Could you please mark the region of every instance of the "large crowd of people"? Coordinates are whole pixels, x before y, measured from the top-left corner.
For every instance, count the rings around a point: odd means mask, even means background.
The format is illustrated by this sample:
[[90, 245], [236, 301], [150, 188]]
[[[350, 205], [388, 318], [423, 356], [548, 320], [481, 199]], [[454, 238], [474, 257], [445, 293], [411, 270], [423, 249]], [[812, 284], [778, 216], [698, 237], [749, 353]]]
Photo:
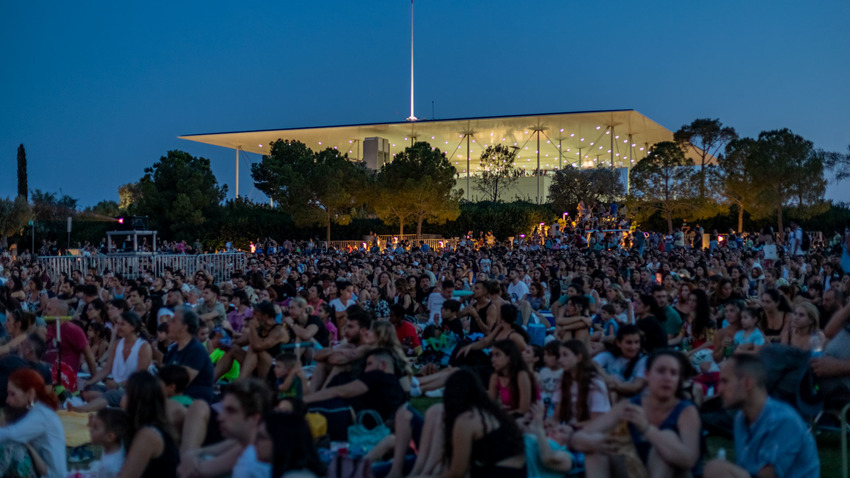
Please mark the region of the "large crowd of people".
[[[95, 466], [99, 477], [293, 477], [336, 476], [555, 477], [581, 470], [585, 476], [809, 477], [819, 475], [820, 461], [810, 427], [821, 411], [838, 410], [850, 401], [850, 230], [820, 241], [793, 223], [781, 240], [771, 229], [748, 235], [704, 235], [699, 226], [678, 228], [673, 234], [579, 230], [555, 226], [503, 243], [483, 234], [438, 249], [415, 243], [341, 251], [287, 241], [258, 244], [245, 269], [218, 283], [205, 271], [166, 270], [161, 276], [122, 277], [107, 270], [75, 270], [68, 276], [45, 270], [36, 256], [1, 257], [0, 401], [4, 419], [0, 431], [0, 475], [66, 477], [69, 459], [60, 411], [89, 413], [90, 443], [102, 450]], [[734, 440], [734, 460], [706, 456], [705, 434], [723, 434]]]

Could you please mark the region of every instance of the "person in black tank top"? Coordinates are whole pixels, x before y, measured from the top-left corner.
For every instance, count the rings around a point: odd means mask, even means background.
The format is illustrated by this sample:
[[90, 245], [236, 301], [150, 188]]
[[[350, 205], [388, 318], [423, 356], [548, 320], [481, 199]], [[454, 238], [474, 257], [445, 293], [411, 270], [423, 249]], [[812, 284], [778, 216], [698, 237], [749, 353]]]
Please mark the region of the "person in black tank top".
[[[140, 475], [144, 478], [162, 478], [176, 476], [180, 459], [178, 448], [171, 433], [171, 425], [167, 422], [166, 409], [166, 399], [158, 378], [146, 371], [133, 373], [128, 380], [125, 397], [121, 404], [126, 409], [131, 427], [132, 440], [123, 466], [143, 466], [145, 471]], [[122, 474], [127, 471], [122, 468]]]
[[[524, 445], [522, 433], [514, 420], [509, 417], [488, 395], [477, 375], [466, 369], [460, 369], [447, 380], [444, 398], [445, 417], [444, 438], [444, 460], [450, 464], [452, 474], [463, 475], [469, 474], [470, 478], [516, 478], [525, 477], [527, 473]], [[470, 449], [468, 457], [455, 456], [459, 448]], [[468, 441], [468, 446], [464, 447], [461, 442], [455, 443], [455, 439], [458, 434], [460, 440]], [[462, 463], [468, 463], [468, 469], [459, 469]]]

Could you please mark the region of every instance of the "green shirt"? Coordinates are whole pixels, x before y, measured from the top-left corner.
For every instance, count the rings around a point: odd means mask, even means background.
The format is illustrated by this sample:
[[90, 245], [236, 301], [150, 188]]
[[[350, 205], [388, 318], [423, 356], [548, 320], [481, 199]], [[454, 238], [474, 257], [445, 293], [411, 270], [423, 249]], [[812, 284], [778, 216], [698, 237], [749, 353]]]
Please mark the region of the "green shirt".
[[[225, 374], [221, 378], [229, 382], [233, 382], [237, 380], [239, 376], [240, 370], [240, 364], [234, 360], [231, 369]], [[215, 349], [210, 355], [210, 359], [214, 365], [218, 363], [225, 354], [223, 350], [219, 349]]]
[[176, 395], [170, 398], [172, 400], [176, 402], [185, 407], [186, 407], [190, 406], [193, 400], [192, 398], [186, 395], [180, 394], [181, 395]]
[[679, 313], [671, 306], [666, 306], [664, 309], [666, 319], [662, 324], [668, 336], [675, 336], [679, 334], [683, 325], [683, 321]]

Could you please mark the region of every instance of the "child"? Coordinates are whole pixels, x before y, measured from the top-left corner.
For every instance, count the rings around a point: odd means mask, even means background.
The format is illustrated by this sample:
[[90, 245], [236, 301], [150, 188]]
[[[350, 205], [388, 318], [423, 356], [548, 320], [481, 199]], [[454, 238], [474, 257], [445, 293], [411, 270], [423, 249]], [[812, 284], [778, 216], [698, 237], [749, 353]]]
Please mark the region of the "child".
[[465, 324], [457, 315], [460, 309], [460, 304], [457, 300], [449, 299], [443, 303], [441, 310], [442, 324], [445, 329], [455, 334], [457, 338], [463, 338], [465, 330], [468, 330], [468, 323]]
[[626, 324], [619, 327], [615, 341], [615, 347], [610, 351], [602, 352], [593, 358], [600, 368], [601, 375], [607, 385], [609, 392], [616, 393], [619, 398], [638, 395], [643, 389], [646, 383], [644, 375], [646, 366], [647, 356], [641, 351], [641, 337], [640, 330], [636, 325]]
[[335, 314], [334, 310], [328, 303], [323, 303], [318, 306], [317, 316], [321, 319], [329, 333], [329, 341], [332, 345], [338, 342], [338, 330], [331, 319]]
[[752, 353], [756, 352], [765, 344], [766, 340], [762, 332], [757, 326], [760, 319], [765, 315], [763, 309], [756, 307], [750, 307], [741, 310], [740, 322], [743, 330], [736, 332], [733, 340], [736, 352], [745, 352]]
[[287, 351], [281, 354], [275, 359], [274, 372], [276, 378], [277, 398], [278, 401], [293, 398], [301, 400], [303, 397], [307, 378], [295, 353]]
[[92, 444], [104, 448], [95, 477], [100, 478], [112, 478], [118, 475], [124, 462], [125, 456], [125, 444], [129, 437], [130, 421], [125, 411], [117, 408], [103, 408], [90, 416], [89, 423], [90, 439]]
[[169, 365], [162, 368], [159, 372], [159, 379], [163, 382], [165, 391], [166, 398], [174, 401], [185, 407], [189, 407], [193, 399], [183, 394], [183, 393], [190, 380], [188, 372], [184, 367], [177, 365]]
[[615, 340], [617, 332], [619, 328], [619, 323], [616, 316], [616, 310], [613, 304], [606, 304], [600, 309], [600, 314], [603, 324], [603, 328], [601, 342], [608, 344], [613, 344]]
[[631, 302], [626, 300], [617, 300], [613, 303], [615, 310], [615, 317], [620, 324], [634, 324], [634, 319], [633, 310]]
[[[211, 349], [210, 358], [214, 366], [223, 358], [226, 352], [232, 345], [232, 340], [226, 331], [222, 327], [217, 327], [210, 333], [209, 340], [209, 345]], [[238, 361], [234, 360], [230, 370], [219, 379], [228, 382], [233, 382], [238, 379], [240, 371], [240, 365]]]
[[563, 370], [559, 363], [560, 350], [561, 344], [558, 340], [552, 340], [543, 347], [543, 366], [540, 370], [537, 375], [541, 390], [541, 400], [545, 407], [544, 413], [547, 418], [553, 414], [554, 410], [554, 403], [560, 401], [559, 395]]

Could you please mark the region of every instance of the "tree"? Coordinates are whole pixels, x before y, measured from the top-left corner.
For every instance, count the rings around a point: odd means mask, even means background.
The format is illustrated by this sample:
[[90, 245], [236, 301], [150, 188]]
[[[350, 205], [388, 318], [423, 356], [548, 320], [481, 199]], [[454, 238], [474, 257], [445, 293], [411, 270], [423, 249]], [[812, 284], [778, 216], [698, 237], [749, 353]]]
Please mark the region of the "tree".
[[271, 144], [269, 155], [264, 156], [260, 163], [252, 165], [252, 175], [256, 187], [278, 203], [282, 209], [292, 215], [296, 225], [305, 226], [318, 223], [326, 226], [326, 240], [331, 241], [331, 224], [348, 224], [355, 209], [363, 200], [366, 177], [365, 169], [362, 165], [349, 161], [346, 155], [340, 154], [338, 150], [329, 148], [317, 153], [298, 141], [278, 140]]
[[17, 153], [17, 169], [18, 191], [18, 196], [23, 196], [26, 202], [28, 196], [28, 188], [27, 167], [26, 152], [23, 144], [20, 144]]
[[821, 213], [829, 207], [823, 200], [827, 183], [824, 173], [826, 159], [821, 151], [815, 150], [813, 143], [786, 129], [760, 132], [751, 158], [754, 184], [759, 188], [759, 206], [776, 213], [780, 239], [784, 238], [783, 209], [793, 208], [796, 216], [803, 218]]
[[392, 178], [379, 174], [373, 180], [373, 193], [369, 201], [372, 208], [380, 219], [387, 225], [399, 225], [399, 235], [403, 237], [405, 224], [414, 215], [414, 209], [411, 198], [406, 197], [407, 190]]
[[92, 207], [84, 208], [83, 215], [93, 216], [94, 220], [112, 218], [120, 215], [119, 203], [112, 200], [102, 200]]
[[19, 195], [13, 200], [6, 198], [0, 200], [0, 247], [4, 248], [8, 247], [8, 238], [13, 235], [20, 234], [31, 217], [31, 211], [25, 196]]
[[133, 183], [128, 183], [120, 186], [118, 190], [119, 194], [119, 201], [118, 205], [119, 209], [126, 211], [140, 200], [142, 195], [140, 182]]
[[180, 150], [171, 150], [151, 167], [145, 169], [145, 174], [139, 181], [141, 195], [137, 204], [137, 214], [150, 216], [151, 224], [164, 233], [170, 233], [179, 238], [190, 239], [197, 235], [195, 230], [215, 214], [226, 193], [226, 186], [219, 186], [211, 170], [209, 159], [193, 156]]
[[682, 149], [691, 148], [700, 159], [699, 179], [700, 183], [700, 198], [705, 197], [705, 166], [711, 156], [716, 158], [727, 144], [738, 137], [734, 128], [723, 126], [719, 119], [711, 119], [705, 118], [695, 120], [690, 124], [682, 126], [674, 135], [674, 140]]
[[574, 210], [579, 203], [583, 201], [586, 205], [590, 206], [595, 203], [609, 203], [623, 198], [625, 194], [625, 189], [622, 183], [618, 172], [600, 165], [594, 169], [584, 169], [568, 167], [556, 172], [549, 187], [549, 197], [555, 211], [559, 213]]
[[645, 158], [641, 159], [630, 172], [631, 190], [629, 200], [631, 204], [630, 209], [637, 209], [640, 216], [647, 217], [657, 211], [665, 217], [669, 233], [673, 232], [673, 216], [693, 209], [694, 205], [692, 190], [695, 182], [692, 160], [686, 158], [681, 148], [674, 142], [660, 142], [652, 147]]
[[830, 152], [821, 152], [825, 159], [825, 165], [833, 174], [835, 181], [838, 182], [842, 181], [850, 177], [850, 145], [848, 145], [846, 153]]
[[721, 199], [736, 206], [738, 219], [737, 224], [737, 232], [743, 232], [743, 219], [745, 210], [751, 213], [752, 217], [763, 217], [763, 209], [759, 203], [759, 187], [754, 180], [757, 173], [753, 159], [757, 146], [756, 140], [747, 137], [732, 140], [725, 148], [725, 154], [717, 157], [717, 167], [710, 167], [707, 176], [711, 189], [717, 192]]
[[35, 189], [32, 194], [32, 213], [37, 221], [46, 222], [63, 220], [67, 217], [76, 215], [78, 199], [72, 197], [66, 194], [59, 195], [52, 193]]
[[523, 174], [523, 170], [515, 166], [515, 162], [518, 148], [499, 144], [486, 147], [480, 158], [480, 167], [484, 171], [474, 179], [475, 184], [473, 189], [483, 194], [486, 199], [492, 202], [499, 202], [500, 194], [505, 190], [510, 189], [519, 179]]
[[[378, 175], [378, 183], [383, 193], [381, 203], [374, 206], [381, 220], [404, 220], [407, 216], [416, 221], [417, 227], [416, 238], [421, 237], [423, 223], [427, 220], [435, 224], [443, 224], [447, 221], [456, 219], [460, 214], [459, 201], [463, 194], [462, 190], [452, 191], [455, 184], [456, 169], [450, 163], [447, 157], [437, 148], [432, 148], [427, 142], [418, 142], [396, 155], [392, 162], [384, 165]], [[398, 203], [391, 209], [385, 205], [390, 202]]]

